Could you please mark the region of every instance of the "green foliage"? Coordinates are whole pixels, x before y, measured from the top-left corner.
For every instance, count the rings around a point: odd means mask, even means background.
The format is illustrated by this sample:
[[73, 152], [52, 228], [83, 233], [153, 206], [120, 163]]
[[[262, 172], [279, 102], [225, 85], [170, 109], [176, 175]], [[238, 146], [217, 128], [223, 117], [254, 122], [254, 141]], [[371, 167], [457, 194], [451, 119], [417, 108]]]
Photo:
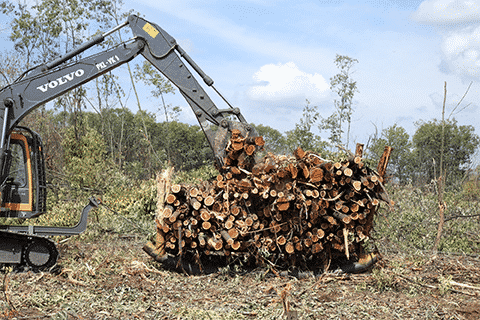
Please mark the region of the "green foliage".
[[[84, 113], [85, 124], [96, 129], [102, 136], [105, 142], [108, 158], [116, 164], [118, 168], [123, 169], [125, 173], [132, 177], [138, 178], [142, 176], [148, 177], [160, 164], [153, 153], [149, 141], [143, 133], [144, 124], [149, 130], [153, 128], [157, 125], [153, 114], [140, 111], [134, 114], [128, 108], [108, 108], [99, 113], [94, 113], [88, 112]], [[136, 166], [143, 167], [143, 175], [128, 169]]]
[[175, 121], [165, 122], [157, 124], [156, 130], [152, 131], [152, 139], [155, 139], [156, 143], [154, 146], [157, 150], [164, 150], [166, 156], [166, 160], [179, 171], [188, 171], [199, 167], [206, 163], [213, 163], [213, 153], [209, 146], [205, 136], [200, 127], [196, 125], [190, 125]]
[[[108, 169], [109, 174], [125, 175], [134, 180], [148, 179], [154, 176], [156, 171], [160, 170], [166, 165], [172, 165], [179, 171], [185, 170], [189, 171], [201, 167], [206, 163], [213, 163], [213, 154], [200, 127], [174, 121], [157, 123], [153, 114], [141, 111], [134, 114], [127, 108], [104, 109], [102, 113], [83, 112], [84, 132], [75, 132], [74, 127], [63, 128], [65, 117], [69, 121], [69, 113], [47, 110], [42, 108], [33, 112], [23, 120], [22, 124], [31, 128], [42, 136], [45, 144], [44, 150], [47, 161], [47, 180], [55, 185], [59, 183], [68, 183], [64, 178], [64, 174], [71, 175], [73, 169], [86, 172], [79, 164], [88, 165], [83, 159], [72, 157], [72, 153], [76, 153], [87, 144], [91, 146], [88, 152], [93, 154], [99, 152], [92, 164]], [[86, 187], [92, 183], [80, 182], [84, 178], [74, 174], [74, 185]], [[144, 133], [145, 126], [150, 134], [149, 139]], [[86, 139], [96, 140], [92, 143], [81, 142]], [[70, 150], [64, 154], [64, 146]], [[64, 167], [68, 159], [68, 168]], [[91, 169], [96, 172], [98, 168]]]
[[464, 182], [462, 186], [461, 193], [462, 197], [469, 201], [479, 201], [480, 199], [480, 166], [476, 166], [475, 170], [471, 170], [467, 172], [467, 178], [465, 182]]
[[[88, 31], [92, 24], [101, 20], [96, 9], [103, 6], [104, 0], [41, 0], [31, 6], [23, 5], [10, 5], [7, 1], [2, 2], [3, 12], [12, 18], [10, 39], [15, 45], [15, 50], [24, 57], [24, 69], [30, 69], [34, 65], [45, 63], [65, 54], [77, 47], [91, 36]], [[64, 125], [70, 124], [74, 126], [77, 135], [83, 134], [82, 110], [85, 106], [87, 91], [86, 87], [79, 87], [63, 95], [55, 100], [55, 108], [62, 110], [69, 116], [65, 118]], [[79, 54], [72, 59], [79, 59], [83, 54]]]
[[4, 53], [0, 52], [0, 88], [6, 86], [11, 83], [19, 77], [24, 68], [24, 59], [14, 51], [5, 51]]
[[452, 287], [451, 280], [452, 282], [453, 278], [452, 275], [447, 275], [449, 276], [445, 277], [442, 275], [440, 275], [438, 279], [439, 285], [439, 291], [441, 296], [445, 295], [451, 291]]
[[10, 40], [14, 42], [16, 51], [17, 50], [27, 57], [27, 67], [29, 67], [30, 63], [35, 64], [42, 63], [73, 49], [73, 47], [84, 41], [86, 37], [85, 32], [94, 16], [98, 0], [42, 0], [30, 7], [20, 4], [15, 5], [8, 1], [2, 1], [1, 5], [3, 13], [10, 15], [13, 19], [11, 23], [11, 29]]
[[255, 129], [258, 134], [264, 138], [265, 143], [265, 147], [267, 151], [277, 154], [285, 154], [287, 150], [286, 149], [286, 137], [281, 133], [277, 130], [271, 127], [260, 124], [259, 125], [251, 124]]
[[319, 130], [324, 131], [329, 131], [330, 133], [329, 137], [328, 138], [329, 141], [331, 146], [333, 147], [342, 143], [342, 134], [345, 132], [342, 130], [341, 123], [341, 118], [337, 112], [335, 112], [326, 118], [322, 118], [321, 123], [319, 126]]
[[79, 188], [85, 188], [97, 190], [104, 190], [107, 186], [110, 166], [106, 158], [105, 147], [104, 141], [100, 135], [96, 130], [89, 128], [84, 136], [80, 137], [76, 137], [73, 128], [70, 126], [67, 130], [62, 142], [64, 151], [65, 173], [69, 176], [69, 180], [74, 187]]
[[380, 292], [388, 291], [394, 289], [395, 289], [396, 285], [395, 275], [392, 273], [387, 272], [385, 269], [381, 268], [377, 269], [372, 270], [372, 277], [374, 284], [375, 289], [379, 291]]
[[473, 179], [465, 182], [462, 187], [462, 195], [467, 199], [465, 200], [474, 201], [479, 201], [480, 199], [480, 181], [477, 179]]
[[[410, 186], [390, 185], [388, 189], [390, 196], [396, 203], [393, 212], [383, 207], [375, 222], [375, 238], [387, 241], [403, 251], [422, 250], [431, 250], [436, 238], [438, 219], [438, 198], [434, 191], [426, 188], [417, 188]], [[444, 198], [447, 209], [445, 213], [446, 220], [441, 241], [439, 247], [439, 251], [450, 252], [459, 252], [469, 254], [480, 254], [480, 239], [477, 234], [480, 227], [480, 217], [470, 217], [450, 219], [450, 217], [475, 215], [479, 214], [478, 209], [479, 205], [478, 201], [473, 202], [465, 199], [461, 194], [454, 192], [446, 192]]]
[[406, 183], [411, 176], [413, 159], [412, 158], [412, 144], [410, 140], [410, 137], [404, 128], [396, 124], [383, 130], [380, 137], [374, 137], [368, 151], [368, 158], [374, 161], [378, 161], [383, 153], [385, 145], [394, 148], [390, 158], [388, 167], [387, 174], [393, 176], [398, 179], [399, 182]]
[[119, 186], [113, 190], [111, 190], [102, 197], [102, 201], [107, 204], [109, 208], [113, 210], [110, 214], [120, 215], [133, 220], [133, 221], [148, 220], [153, 222], [156, 208], [156, 184], [154, 179], [140, 181], [138, 184], [130, 182]]
[[154, 68], [148, 61], [144, 61], [142, 65], [137, 65], [135, 69], [135, 73], [134, 74], [136, 79], [142, 81], [147, 85], [154, 87], [151, 92], [153, 96], [159, 98], [162, 94], [173, 93], [175, 90], [171, 83], [160, 74], [157, 69]]
[[[411, 139], [404, 128], [396, 124], [383, 130], [380, 137], [374, 137], [367, 153], [369, 161], [378, 161], [386, 145], [393, 148], [387, 172], [401, 184], [412, 183], [418, 186], [426, 185], [440, 176], [440, 162], [442, 146], [442, 123], [435, 119], [427, 122], [421, 121], [416, 123], [417, 129], [414, 135]], [[470, 169], [472, 159], [480, 143], [480, 138], [475, 134], [473, 126], [458, 125], [456, 119], [445, 121], [445, 132], [443, 162], [444, 174], [446, 174], [446, 184], [448, 188], [460, 188], [465, 180]], [[465, 192], [475, 193], [475, 182], [470, 182], [462, 186]]]
[[[467, 169], [472, 157], [480, 143], [480, 138], [475, 133], [474, 127], [469, 125], [458, 125], [456, 119], [446, 120], [445, 127], [445, 134], [443, 162], [443, 167], [446, 173], [446, 181], [447, 185], [453, 185], [461, 182]], [[435, 119], [431, 121], [416, 123], [417, 129], [413, 137], [412, 142], [414, 147], [415, 171], [416, 175], [413, 180], [419, 183], [426, 183], [440, 176], [440, 163], [442, 128], [442, 123]]]
[[153, 97], [157, 98], [161, 98], [163, 106], [165, 118], [165, 121], [178, 120], [178, 115], [182, 109], [179, 106], [173, 107], [170, 105], [165, 104], [163, 95], [170, 93], [175, 93], [175, 90], [172, 84], [155, 69], [148, 61], [144, 61], [142, 65], [137, 65], [135, 69], [134, 74], [135, 79], [141, 81], [148, 86], [154, 87], [151, 91]]
[[13, 41], [15, 45], [15, 50], [19, 51], [22, 55], [26, 57], [25, 62], [28, 68], [30, 64], [30, 57], [34, 48], [37, 46], [38, 38], [38, 34], [33, 31], [38, 27], [37, 21], [27, 9], [26, 6], [18, 4], [18, 8], [9, 1], [1, 1], [2, 13], [13, 16], [11, 33], [9, 37], [11, 41]]
[[[151, 177], [166, 164], [174, 166], [178, 171], [191, 170], [201, 166], [206, 162], [213, 162], [213, 154], [200, 127], [175, 121], [157, 123], [153, 114], [142, 111], [138, 111], [135, 115], [127, 109], [106, 109], [102, 115], [94, 113], [85, 113], [85, 121], [88, 125], [97, 129], [103, 136], [109, 157], [130, 177], [136, 179], [147, 179]], [[146, 127], [149, 135], [144, 134]]]
[[334, 62], [340, 72], [330, 79], [330, 89], [340, 98], [334, 100], [335, 112], [327, 118], [323, 118], [318, 128], [322, 131], [329, 131], [330, 133], [329, 139], [332, 145], [342, 145], [343, 143], [342, 135], [344, 134], [344, 128], [341, 127], [346, 123], [347, 125], [346, 140], [345, 145], [348, 149], [349, 142], [351, 118], [353, 111], [353, 98], [355, 93], [358, 92], [357, 86], [357, 82], [351, 79], [352, 69], [359, 60], [346, 56], [337, 54]]
[[307, 99], [306, 104], [303, 110], [303, 114], [300, 122], [295, 124], [295, 129], [286, 132], [286, 144], [289, 152], [292, 153], [296, 148], [300, 147], [304, 150], [307, 150], [317, 152], [324, 152], [326, 145], [326, 143], [322, 141], [320, 136], [317, 135], [312, 132], [312, 127], [316, 122], [318, 120], [319, 114], [316, 106], [311, 106], [309, 101]]
[[[47, 213], [34, 220], [36, 225], [74, 227], [79, 221], [83, 208], [87, 203], [88, 195], [84, 193], [78, 193], [79, 199], [83, 199], [85, 201], [70, 201], [66, 200], [60, 201], [56, 201], [50, 198], [48, 202], [48, 206]], [[31, 221], [28, 223], [32, 223]]]
[[204, 181], [208, 181], [214, 179], [219, 173], [213, 164], [209, 163], [210, 164], [205, 164], [195, 169], [188, 171], [179, 171], [175, 172], [174, 177], [174, 183], [191, 184], [198, 184]]
[[[153, 222], [155, 216], [157, 196], [156, 183], [154, 179], [143, 180], [135, 182], [122, 176], [117, 175], [109, 179], [113, 187], [105, 189], [101, 197], [102, 201], [106, 206], [102, 206], [92, 212], [93, 220], [94, 218], [107, 228], [125, 232], [126, 229], [136, 228], [143, 233], [154, 226]], [[48, 199], [49, 206], [48, 213], [42, 216], [36, 220], [36, 224], [41, 225], [64, 226], [73, 226], [78, 222], [81, 211], [86, 203], [79, 199], [86, 199], [91, 195], [91, 191], [87, 192], [81, 190], [74, 195], [79, 201], [59, 201], [51, 197]], [[201, 181], [213, 179], [218, 173], [213, 165], [209, 164], [194, 170], [177, 172], [174, 176], [174, 183], [199, 184]], [[64, 199], [72, 196], [71, 191], [67, 188], [62, 188], [57, 197]], [[147, 225], [142, 227], [138, 225]]]
[[[136, 13], [133, 9], [127, 11], [123, 11], [122, 7], [124, 3], [122, 0], [107, 0], [109, 1], [101, 0], [93, 1], [90, 9], [96, 12], [94, 18], [100, 25], [102, 27], [110, 28], [118, 25], [127, 19], [129, 15]], [[121, 38], [121, 33], [116, 34]], [[136, 15], [140, 15], [138, 11]]]

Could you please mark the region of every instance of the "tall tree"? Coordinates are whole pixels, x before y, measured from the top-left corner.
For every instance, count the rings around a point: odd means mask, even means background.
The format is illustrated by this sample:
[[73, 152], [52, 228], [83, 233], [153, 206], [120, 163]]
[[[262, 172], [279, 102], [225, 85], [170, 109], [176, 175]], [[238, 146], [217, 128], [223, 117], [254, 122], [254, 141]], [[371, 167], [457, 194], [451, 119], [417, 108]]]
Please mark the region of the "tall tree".
[[157, 129], [152, 141], [156, 149], [164, 151], [165, 154], [169, 155], [168, 161], [178, 170], [191, 170], [199, 167], [207, 163], [213, 163], [213, 152], [210, 148], [205, 136], [199, 125], [190, 125], [175, 121], [157, 123]]
[[10, 84], [16, 80], [24, 70], [24, 59], [15, 52], [13, 51], [8, 51], [4, 52], [0, 52], [0, 88], [1, 88]]
[[471, 163], [471, 159], [480, 143], [480, 138], [475, 133], [474, 127], [470, 125], [458, 125], [454, 118], [450, 120], [445, 120], [444, 126], [436, 119], [426, 122], [421, 121], [416, 123], [417, 129], [412, 140], [414, 148], [414, 163], [416, 167], [417, 182], [422, 183], [427, 183], [441, 174], [440, 169], [440, 160], [442, 147], [442, 131], [444, 131], [443, 166], [446, 173], [445, 180], [448, 185], [452, 185], [462, 180], [465, 173]]
[[[25, 69], [29, 69], [33, 65], [48, 62], [70, 51], [89, 38], [87, 29], [94, 17], [96, 7], [99, 0], [41, 0], [30, 7], [20, 4], [14, 5], [9, 1], [1, 1], [2, 12], [12, 16], [10, 40], [14, 42], [16, 49], [27, 57]], [[78, 139], [82, 124], [82, 110], [84, 106], [85, 88], [79, 87], [56, 99], [55, 106], [71, 113], [70, 119], [74, 128], [75, 135]], [[73, 58], [74, 59], [80, 58], [81, 54]]]
[[10, 1], [1, 1], [0, 6], [2, 13], [12, 17], [9, 39], [14, 43], [14, 48], [25, 57], [23, 69], [27, 69], [30, 68], [32, 64], [39, 63], [38, 58], [34, 53], [42, 39], [41, 39], [36, 31], [38, 28], [38, 22], [35, 16], [30, 13], [27, 6], [19, 3], [16, 5]]
[[327, 118], [323, 118], [319, 127], [320, 130], [330, 131], [329, 139], [332, 145], [342, 144], [343, 142], [342, 136], [344, 133], [344, 124], [347, 124], [346, 141], [345, 145], [348, 149], [351, 122], [351, 118], [353, 111], [353, 98], [356, 92], [358, 92], [357, 86], [357, 82], [351, 78], [352, 69], [359, 60], [343, 55], [339, 55], [337, 54], [334, 62], [340, 72], [330, 79], [330, 88], [339, 98], [334, 100], [335, 111]]
[[85, 188], [98, 190], [102, 190], [108, 187], [109, 163], [105, 157], [106, 153], [104, 141], [98, 132], [92, 128], [87, 128], [87, 133], [79, 139], [76, 138], [72, 126], [66, 130], [66, 134], [62, 143], [64, 151], [65, 171], [72, 185], [77, 188]]

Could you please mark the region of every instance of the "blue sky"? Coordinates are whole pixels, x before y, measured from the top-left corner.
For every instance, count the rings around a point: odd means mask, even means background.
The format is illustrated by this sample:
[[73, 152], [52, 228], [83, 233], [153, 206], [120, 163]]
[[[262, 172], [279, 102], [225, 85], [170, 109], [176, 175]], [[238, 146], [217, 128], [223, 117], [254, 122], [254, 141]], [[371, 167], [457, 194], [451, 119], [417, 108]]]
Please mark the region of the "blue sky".
[[[293, 128], [300, 118], [307, 99], [319, 108], [321, 114], [327, 118], [333, 111], [333, 94], [329, 88], [329, 81], [338, 71], [334, 64], [335, 54], [347, 55], [358, 60], [351, 78], [357, 81], [359, 91], [355, 97], [350, 141], [366, 143], [370, 135], [395, 123], [407, 129], [410, 134], [414, 133], [416, 120], [441, 119], [444, 85], [447, 81], [447, 118], [473, 80], [471, 88], [454, 116], [460, 124], [473, 125], [479, 135], [480, 121], [478, 103], [480, 96], [480, 1], [452, 0], [341, 1], [301, 0], [292, 1], [254, 0], [234, 1], [206, 0], [202, 1], [178, 0], [125, 0], [123, 8], [137, 11], [172, 35], [206, 73], [214, 79], [216, 88], [222, 92], [232, 104], [239, 107], [249, 122], [267, 125], [284, 132]], [[181, 121], [195, 124], [195, 118], [179, 93], [165, 96], [166, 102], [183, 107]], [[152, 112], [158, 110], [159, 101], [146, 98], [145, 103]], [[207, 91], [220, 108], [225, 107], [212, 91]], [[117, 70], [120, 75], [126, 70]], [[132, 100], [132, 111], [136, 108]]]

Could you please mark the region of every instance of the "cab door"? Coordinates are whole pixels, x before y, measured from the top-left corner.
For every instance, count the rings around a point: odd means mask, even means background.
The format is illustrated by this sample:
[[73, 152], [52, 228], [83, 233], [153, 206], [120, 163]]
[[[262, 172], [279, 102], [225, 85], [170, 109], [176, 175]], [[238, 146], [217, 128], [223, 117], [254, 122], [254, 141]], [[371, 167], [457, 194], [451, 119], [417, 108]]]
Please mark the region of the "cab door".
[[2, 196], [3, 203], [3, 207], [12, 213], [15, 213], [13, 216], [26, 218], [31, 216], [33, 202], [32, 169], [29, 144], [26, 136], [19, 133], [12, 133], [10, 139], [9, 152], [10, 150], [8, 174]]
[[27, 128], [21, 127], [17, 127], [15, 131], [10, 134], [6, 170], [8, 173], [1, 194], [2, 203], [1, 207], [0, 216], [6, 217], [31, 218], [40, 215], [46, 211], [46, 192], [45, 169], [41, 138], [36, 133]]

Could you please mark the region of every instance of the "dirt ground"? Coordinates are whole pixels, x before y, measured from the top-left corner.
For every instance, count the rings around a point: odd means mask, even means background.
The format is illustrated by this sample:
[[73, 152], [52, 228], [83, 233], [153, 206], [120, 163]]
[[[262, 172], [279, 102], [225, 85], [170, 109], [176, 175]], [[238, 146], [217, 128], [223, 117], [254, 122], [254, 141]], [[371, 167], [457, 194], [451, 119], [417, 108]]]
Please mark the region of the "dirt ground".
[[389, 249], [371, 271], [363, 274], [349, 275], [325, 273], [317, 277], [304, 278], [282, 277], [267, 269], [245, 273], [230, 267], [212, 275], [192, 276], [165, 270], [142, 251], [143, 241], [139, 235], [122, 235], [113, 233], [104, 235], [100, 241], [90, 241], [86, 238], [72, 238], [59, 245], [61, 256], [57, 267], [50, 273], [0, 273], [2, 284], [0, 295], [0, 319], [7, 319], [473, 319], [480, 319], [480, 256], [451, 255], [426, 253], [399, 253]]

